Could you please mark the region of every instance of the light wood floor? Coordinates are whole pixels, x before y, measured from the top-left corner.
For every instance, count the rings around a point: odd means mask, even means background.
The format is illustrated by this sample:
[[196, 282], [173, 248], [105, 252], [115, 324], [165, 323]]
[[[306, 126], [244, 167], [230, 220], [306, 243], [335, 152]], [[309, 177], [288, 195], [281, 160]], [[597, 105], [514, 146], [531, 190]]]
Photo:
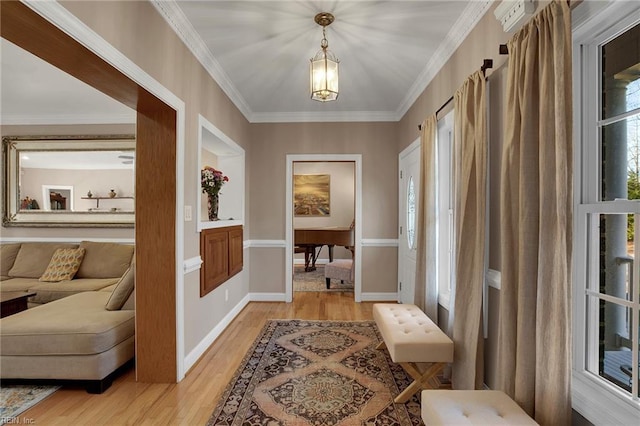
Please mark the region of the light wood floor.
[[351, 292], [294, 292], [294, 303], [251, 303], [242, 311], [179, 384], [154, 384], [136, 383], [133, 369], [116, 379], [111, 387], [102, 395], [91, 395], [81, 388], [62, 388], [45, 400], [21, 415], [19, 419], [37, 425], [205, 425], [213, 411], [221, 394], [267, 319], [366, 320], [372, 319], [372, 303], [355, 303]]

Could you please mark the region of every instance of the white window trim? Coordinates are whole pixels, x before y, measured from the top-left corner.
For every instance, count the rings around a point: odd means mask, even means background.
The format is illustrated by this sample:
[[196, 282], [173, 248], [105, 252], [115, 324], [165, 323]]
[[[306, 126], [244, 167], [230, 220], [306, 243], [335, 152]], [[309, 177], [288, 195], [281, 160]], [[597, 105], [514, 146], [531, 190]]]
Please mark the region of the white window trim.
[[[586, 346], [586, 323], [587, 313], [584, 301], [587, 279], [587, 226], [586, 213], [593, 211], [603, 212], [617, 210], [605, 203], [589, 204], [595, 201], [590, 194], [597, 193], [598, 181], [598, 173], [589, 173], [582, 165], [586, 162], [593, 164], [598, 151], [594, 149], [583, 149], [583, 144], [587, 145], [598, 140], [589, 126], [597, 121], [597, 112], [598, 95], [595, 90], [583, 94], [583, 87], [589, 84], [593, 87], [597, 87], [598, 66], [583, 67], [582, 56], [586, 57], [589, 64], [598, 63], [593, 51], [584, 47], [596, 42], [601, 43], [614, 34], [629, 28], [637, 23], [640, 4], [633, 2], [584, 2], [573, 11], [574, 141], [574, 163], [576, 167], [574, 177], [575, 198], [573, 244], [574, 249], [573, 262], [574, 279], [573, 292], [573, 336], [572, 407], [593, 424], [635, 424], [640, 416], [640, 406], [628, 394], [594, 374], [585, 369]], [[638, 202], [629, 202], [637, 210]]]
[[[453, 145], [454, 111], [452, 110], [437, 122], [436, 152], [436, 170], [435, 174], [436, 178], [436, 202], [437, 206], [436, 231], [436, 240], [438, 243], [437, 276], [438, 288], [438, 304], [448, 310], [450, 309], [451, 297], [451, 285], [455, 277], [455, 213], [453, 207], [449, 210], [449, 215], [445, 218], [440, 216], [440, 182], [439, 177], [443, 175], [445, 167], [449, 172], [449, 176], [451, 176], [451, 168], [453, 164]], [[442, 283], [443, 279], [440, 273], [441, 264], [440, 253], [442, 249], [440, 242], [442, 241], [448, 241], [451, 246], [450, 261], [449, 286], [443, 288]], [[450, 149], [449, 166], [440, 164], [440, 151], [442, 147], [440, 137], [442, 130], [446, 131], [447, 129], [451, 132], [451, 138], [449, 139]], [[449, 238], [446, 240], [440, 234], [440, 220], [445, 220], [450, 221], [450, 227]], [[455, 199], [455, 195], [452, 193], [454, 181], [450, 178], [449, 183], [449, 187], [451, 203]]]

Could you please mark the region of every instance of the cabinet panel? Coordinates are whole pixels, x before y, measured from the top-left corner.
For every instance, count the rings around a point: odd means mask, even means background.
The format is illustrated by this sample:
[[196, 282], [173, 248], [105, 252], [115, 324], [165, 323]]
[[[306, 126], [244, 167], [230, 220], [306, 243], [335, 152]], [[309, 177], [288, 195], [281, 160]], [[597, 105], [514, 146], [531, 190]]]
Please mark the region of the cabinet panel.
[[238, 229], [233, 229], [229, 231], [229, 277], [233, 276], [242, 270], [243, 266], [243, 232], [242, 227]]
[[243, 267], [243, 233], [242, 226], [227, 227], [209, 229], [201, 231], [201, 241], [200, 246], [201, 256], [203, 263], [200, 274], [200, 297], [204, 296], [219, 286], [231, 277], [241, 271]]
[[200, 295], [203, 296], [216, 288], [228, 278], [228, 232], [203, 232], [201, 239], [201, 255], [204, 261], [201, 271], [201, 288]]

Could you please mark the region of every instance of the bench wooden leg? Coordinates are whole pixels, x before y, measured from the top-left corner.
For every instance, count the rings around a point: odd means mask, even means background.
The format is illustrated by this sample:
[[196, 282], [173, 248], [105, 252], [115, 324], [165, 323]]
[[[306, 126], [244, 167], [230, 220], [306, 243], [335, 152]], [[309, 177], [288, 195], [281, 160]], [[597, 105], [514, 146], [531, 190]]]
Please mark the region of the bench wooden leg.
[[375, 349], [377, 350], [381, 350], [386, 348], [386, 345], [384, 341], [381, 341], [376, 347]]
[[415, 363], [400, 363], [401, 365], [414, 380], [411, 384], [394, 399], [394, 403], [402, 404], [406, 403], [416, 392], [426, 388], [435, 388], [439, 387], [440, 383], [436, 376], [446, 365], [446, 363], [432, 363], [422, 374]]

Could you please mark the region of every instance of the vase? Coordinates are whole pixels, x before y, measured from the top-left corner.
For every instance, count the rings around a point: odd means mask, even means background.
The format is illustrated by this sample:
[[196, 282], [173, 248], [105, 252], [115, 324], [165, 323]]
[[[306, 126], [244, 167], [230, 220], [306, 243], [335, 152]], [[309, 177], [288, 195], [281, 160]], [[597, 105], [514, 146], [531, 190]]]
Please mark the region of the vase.
[[219, 196], [218, 194], [208, 194], [208, 215], [209, 221], [215, 221], [219, 220], [218, 218]]

